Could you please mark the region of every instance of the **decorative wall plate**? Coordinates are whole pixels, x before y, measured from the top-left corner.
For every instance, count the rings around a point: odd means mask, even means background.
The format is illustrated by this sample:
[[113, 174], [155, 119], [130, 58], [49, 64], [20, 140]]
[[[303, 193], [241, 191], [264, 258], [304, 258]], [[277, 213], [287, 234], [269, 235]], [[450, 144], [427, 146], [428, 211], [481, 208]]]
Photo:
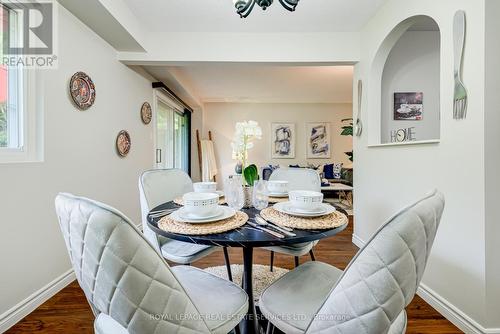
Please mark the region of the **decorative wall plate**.
[[148, 124], [151, 122], [152, 118], [152, 110], [151, 106], [148, 102], [144, 102], [141, 108], [141, 118], [144, 124]]
[[70, 81], [70, 94], [76, 106], [81, 110], [86, 110], [94, 104], [96, 92], [95, 91], [95, 86], [92, 80], [86, 73], [82, 72], [76, 72], [72, 77]]
[[130, 136], [128, 132], [124, 130], [123, 130], [121, 131], [120, 131], [116, 139], [116, 147], [118, 154], [122, 157], [123, 157], [127, 156], [131, 148], [131, 140]]

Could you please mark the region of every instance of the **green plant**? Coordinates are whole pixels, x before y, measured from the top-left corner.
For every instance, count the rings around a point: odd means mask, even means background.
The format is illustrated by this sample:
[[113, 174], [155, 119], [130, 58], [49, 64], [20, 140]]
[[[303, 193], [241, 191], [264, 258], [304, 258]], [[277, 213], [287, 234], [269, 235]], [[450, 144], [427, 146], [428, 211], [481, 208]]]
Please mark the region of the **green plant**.
[[[342, 128], [341, 135], [344, 136], [353, 136], [353, 120], [352, 118], [348, 118], [346, 119], [342, 119], [341, 122], [349, 122], [348, 125], [344, 125], [340, 128]], [[344, 152], [349, 158], [349, 159], [352, 163], [353, 159], [353, 151], [349, 151], [351, 152]]]
[[243, 170], [243, 174], [246, 182], [248, 186], [253, 186], [254, 184], [259, 178], [257, 166], [255, 164], [251, 164]]

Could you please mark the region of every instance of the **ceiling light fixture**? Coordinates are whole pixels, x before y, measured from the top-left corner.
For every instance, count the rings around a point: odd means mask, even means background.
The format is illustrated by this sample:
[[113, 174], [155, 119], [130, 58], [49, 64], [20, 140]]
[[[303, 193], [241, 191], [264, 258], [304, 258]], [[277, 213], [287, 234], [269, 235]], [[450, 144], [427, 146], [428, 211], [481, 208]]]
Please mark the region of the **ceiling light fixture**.
[[[265, 11], [273, 2], [273, 0], [232, 0], [235, 6], [237, 11], [241, 18], [245, 18], [252, 12], [253, 8], [256, 3]], [[299, 0], [279, 0], [282, 6], [289, 11], [295, 11], [295, 9], [298, 4]]]

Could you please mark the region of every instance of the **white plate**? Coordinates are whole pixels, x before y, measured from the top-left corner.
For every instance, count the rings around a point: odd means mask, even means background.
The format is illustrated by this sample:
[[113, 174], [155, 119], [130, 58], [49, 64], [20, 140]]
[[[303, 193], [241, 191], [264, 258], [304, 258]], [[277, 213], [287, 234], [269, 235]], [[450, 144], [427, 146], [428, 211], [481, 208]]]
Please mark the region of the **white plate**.
[[280, 198], [288, 197], [288, 193], [269, 193], [270, 198], [271, 197], [275, 197]]
[[179, 217], [182, 219], [197, 220], [201, 220], [210, 219], [221, 215], [223, 210], [219, 207], [217, 207], [214, 211], [214, 212], [206, 216], [201, 216], [195, 213], [190, 213], [186, 212], [184, 208], [181, 208], [179, 213]]
[[183, 222], [196, 224], [207, 223], [226, 219], [231, 217], [235, 215], [236, 211], [230, 207], [224, 206], [218, 206], [218, 209], [221, 209], [220, 214], [214, 217], [199, 219], [201, 218], [194, 219], [185, 216], [182, 211], [183, 209], [181, 208], [170, 215], [171, 218], [177, 221], [181, 221]]
[[325, 207], [321, 206], [313, 210], [306, 210], [294, 207], [291, 203], [289, 205], [285, 207], [286, 210], [293, 213], [300, 214], [325, 214], [326, 211], [327, 213], [327, 209]]
[[287, 201], [288, 202], [277, 203], [272, 207], [280, 212], [291, 215], [295, 216], [304, 217], [317, 217], [327, 215], [332, 213], [337, 210], [332, 205], [325, 203], [321, 203], [320, 206], [321, 209], [316, 212], [307, 212], [303, 211], [299, 212], [291, 206], [291, 202]]

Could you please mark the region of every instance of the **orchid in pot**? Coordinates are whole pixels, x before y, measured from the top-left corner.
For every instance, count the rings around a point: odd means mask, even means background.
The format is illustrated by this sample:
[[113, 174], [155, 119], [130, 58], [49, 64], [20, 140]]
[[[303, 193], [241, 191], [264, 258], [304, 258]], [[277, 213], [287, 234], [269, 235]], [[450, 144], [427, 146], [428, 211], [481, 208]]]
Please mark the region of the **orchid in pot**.
[[259, 178], [257, 165], [253, 164], [248, 165], [248, 151], [254, 147], [254, 141], [262, 138], [262, 130], [258, 123], [250, 120], [251, 121], [238, 122], [235, 126], [235, 132], [233, 141], [231, 144], [233, 158], [241, 163], [241, 168], [243, 176], [244, 194], [245, 192], [245, 207], [249, 207], [251, 202], [252, 187]]

